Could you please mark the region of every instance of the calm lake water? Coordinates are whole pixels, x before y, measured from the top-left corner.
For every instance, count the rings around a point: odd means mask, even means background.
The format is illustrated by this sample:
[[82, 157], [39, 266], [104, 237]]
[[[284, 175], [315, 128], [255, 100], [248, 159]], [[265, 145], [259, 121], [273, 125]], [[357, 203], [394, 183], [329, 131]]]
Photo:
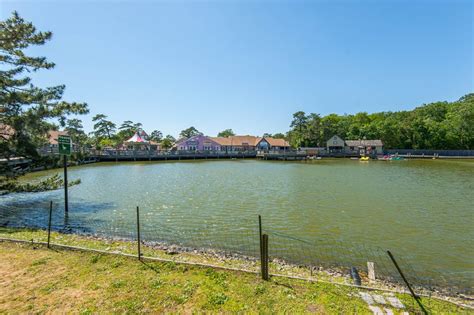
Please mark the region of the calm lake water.
[[[468, 288], [474, 284], [474, 161], [419, 160], [362, 162], [342, 159], [334, 160], [323, 160], [308, 162], [271, 162], [251, 160], [105, 163], [69, 168], [70, 179], [81, 178], [82, 184], [70, 188], [70, 213], [66, 229], [124, 237], [134, 237], [135, 207], [140, 205], [144, 239], [196, 246], [210, 245], [242, 249], [256, 243], [257, 214], [262, 214], [264, 229], [304, 240], [331, 243], [350, 249], [353, 243], [393, 250], [397, 256], [406, 258], [421, 276], [429, 276], [437, 272], [450, 282]], [[0, 197], [0, 225], [45, 227], [48, 201], [52, 199], [56, 203], [54, 223], [56, 229], [64, 228], [63, 194], [62, 190], [32, 194], [13, 194]], [[291, 251], [293, 244], [273, 240], [274, 248]], [[60, 172], [55, 170], [27, 175], [29, 180]]]

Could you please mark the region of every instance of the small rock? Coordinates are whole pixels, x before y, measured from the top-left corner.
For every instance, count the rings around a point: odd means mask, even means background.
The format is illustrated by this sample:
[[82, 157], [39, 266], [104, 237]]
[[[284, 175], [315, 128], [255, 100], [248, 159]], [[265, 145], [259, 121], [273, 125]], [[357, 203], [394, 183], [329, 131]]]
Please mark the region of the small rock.
[[381, 308], [380, 308], [376, 306], [369, 306], [370, 310], [372, 311], [374, 315], [385, 315]]
[[372, 296], [376, 303], [384, 305], [387, 304], [387, 303], [383, 296], [374, 294], [373, 296], [372, 294]]
[[404, 306], [400, 300], [396, 297], [387, 297], [387, 299], [392, 306], [396, 308], [400, 309], [404, 308]]
[[368, 304], [370, 305], [374, 304], [374, 301], [371, 295], [365, 292], [359, 292], [359, 294], [364, 301]]
[[173, 246], [169, 247], [166, 251], [166, 254], [170, 255], [174, 255], [179, 254], [179, 252], [178, 248], [177, 248]]

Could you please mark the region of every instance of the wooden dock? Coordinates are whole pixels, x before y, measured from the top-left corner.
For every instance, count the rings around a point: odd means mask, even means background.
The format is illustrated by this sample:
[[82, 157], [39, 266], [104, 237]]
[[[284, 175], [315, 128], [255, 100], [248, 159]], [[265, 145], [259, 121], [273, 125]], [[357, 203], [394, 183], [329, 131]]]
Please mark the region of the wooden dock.
[[178, 151], [170, 152], [144, 151], [118, 150], [111, 150], [94, 154], [91, 156], [99, 161], [113, 161], [117, 162], [122, 161], [156, 161], [179, 160], [195, 160], [218, 159], [237, 159], [256, 158], [257, 154], [257, 151], [235, 152], [206, 151], [198, 152], [199, 151], [191, 152], [182, 152]]
[[306, 153], [305, 152], [297, 151], [285, 151], [283, 152], [258, 152], [256, 156], [258, 158], [262, 160], [274, 160], [289, 161], [302, 160], [306, 160], [308, 157]]

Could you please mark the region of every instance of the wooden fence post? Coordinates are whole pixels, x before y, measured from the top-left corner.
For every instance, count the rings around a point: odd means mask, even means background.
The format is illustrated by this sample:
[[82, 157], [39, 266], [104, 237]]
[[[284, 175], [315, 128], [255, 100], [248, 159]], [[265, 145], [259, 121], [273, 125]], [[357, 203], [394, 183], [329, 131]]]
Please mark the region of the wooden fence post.
[[139, 212], [139, 208], [138, 205], [136, 209], [137, 219], [137, 236], [138, 254], [138, 259], [141, 260], [141, 244], [140, 229]]
[[374, 262], [367, 262], [368, 272], [368, 277], [370, 282], [374, 282], [376, 280], [375, 271], [375, 266]]

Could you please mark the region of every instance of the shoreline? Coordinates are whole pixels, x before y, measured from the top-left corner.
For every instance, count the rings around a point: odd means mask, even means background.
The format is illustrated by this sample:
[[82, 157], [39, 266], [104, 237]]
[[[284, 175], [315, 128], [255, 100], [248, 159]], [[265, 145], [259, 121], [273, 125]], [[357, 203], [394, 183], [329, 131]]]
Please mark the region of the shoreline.
[[[259, 274], [260, 270], [259, 258], [237, 253], [231, 253], [223, 250], [208, 248], [196, 248], [155, 241], [142, 241], [142, 257], [146, 259], [210, 267]], [[310, 266], [291, 263], [279, 258], [272, 258], [269, 262], [271, 276], [293, 278], [313, 282], [320, 282], [371, 290], [376, 290], [393, 293], [410, 294], [405, 286], [383, 279], [378, 279], [369, 282], [366, 272], [358, 272], [363, 282], [360, 286], [354, 284], [348, 272], [341, 267], [334, 267]], [[123, 255], [137, 257], [136, 249], [137, 243], [132, 239], [71, 232], [55, 232], [51, 233], [52, 239], [51, 244], [59, 246], [85, 250], [100, 251], [107, 254]], [[429, 288], [417, 286], [413, 286], [417, 295], [432, 298], [462, 306], [474, 309], [474, 295], [467, 295], [459, 293], [454, 295], [447, 292], [448, 288]], [[11, 240], [10, 234], [21, 234], [26, 231], [27, 236], [15, 240], [22, 242], [48, 244], [30, 236], [40, 236], [43, 240], [47, 231], [40, 229], [32, 229], [5, 227], [0, 227], [0, 238]], [[58, 240], [62, 243], [54, 242]]]

